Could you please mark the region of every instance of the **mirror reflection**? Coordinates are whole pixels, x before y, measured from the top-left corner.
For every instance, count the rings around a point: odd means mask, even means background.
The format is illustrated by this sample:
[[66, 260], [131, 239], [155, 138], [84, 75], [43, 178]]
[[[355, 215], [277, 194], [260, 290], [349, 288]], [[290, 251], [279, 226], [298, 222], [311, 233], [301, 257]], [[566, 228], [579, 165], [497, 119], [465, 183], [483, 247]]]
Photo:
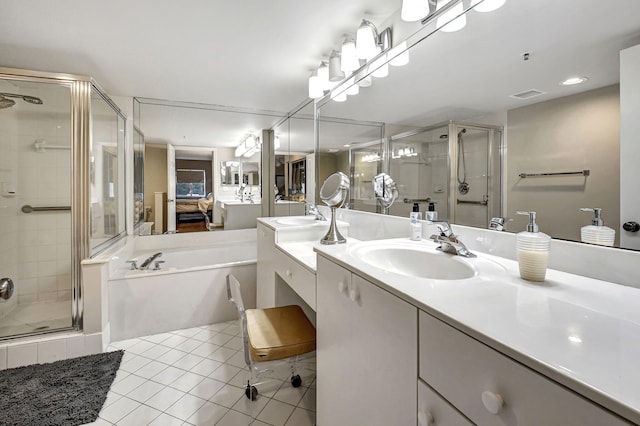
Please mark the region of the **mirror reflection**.
[[[415, 199], [424, 212], [433, 201], [440, 218], [467, 225], [487, 228], [493, 217], [512, 218], [512, 222], [505, 221], [508, 231], [516, 232], [525, 228], [525, 220], [515, 215], [516, 210], [538, 211], [539, 228], [553, 237], [581, 241], [581, 228], [592, 221], [580, 208], [601, 208], [604, 223], [616, 231], [616, 246], [640, 249], [638, 234], [623, 230], [623, 223], [640, 219], [640, 209], [626, 200], [633, 192], [624, 190], [624, 181], [635, 178], [635, 167], [625, 168], [625, 156], [620, 155], [632, 138], [619, 131], [627, 116], [638, 116], [629, 105], [637, 102], [638, 92], [626, 92], [626, 87], [638, 87], [640, 28], [640, 3], [629, 0], [617, 0], [607, 5], [603, 14], [602, 3], [590, 0], [579, 3], [543, 0], [534, 4], [511, 1], [492, 13], [466, 12], [466, 27], [456, 32], [435, 31], [435, 25], [427, 23], [422, 33], [409, 36], [409, 64], [401, 67], [390, 66], [387, 78], [373, 78], [372, 87], [361, 87], [360, 94], [348, 97], [346, 102], [335, 102], [328, 97], [320, 101], [319, 145], [320, 155], [333, 150], [336, 158], [342, 155], [350, 159], [330, 169], [351, 175], [353, 208], [375, 211], [370, 179], [380, 172], [388, 172], [398, 184], [399, 197], [388, 213], [408, 217]], [[363, 124], [378, 123], [383, 135], [359, 138]], [[349, 132], [336, 132], [329, 120], [334, 119], [336, 127], [349, 127]], [[393, 20], [395, 34], [399, 33], [403, 23]]]
[[273, 127], [285, 114], [224, 107], [136, 98], [134, 103], [136, 126], [144, 135], [145, 160], [144, 165], [144, 221], [151, 235], [203, 231], [216, 231], [256, 227], [256, 217], [269, 216], [269, 200], [262, 197], [262, 136], [264, 131]]

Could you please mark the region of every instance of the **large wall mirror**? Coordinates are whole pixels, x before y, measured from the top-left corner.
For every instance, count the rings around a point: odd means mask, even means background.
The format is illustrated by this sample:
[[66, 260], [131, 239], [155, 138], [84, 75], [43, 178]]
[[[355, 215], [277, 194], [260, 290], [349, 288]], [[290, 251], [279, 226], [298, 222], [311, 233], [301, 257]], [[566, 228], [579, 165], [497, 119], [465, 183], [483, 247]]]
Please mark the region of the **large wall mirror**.
[[[623, 222], [640, 220], [636, 191], [621, 190], [621, 183], [638, 173], [623, 166], [629, 155], [620, 154], [638, 139], [624, 132], [625, 103], [639, 102], [640, 52], [631, 60], [621, 60], [621, 52], [640, 44], [640, 1], [620, 0], [605, 3], [593, 0], [560, 2], [548, 0], [529, 2], [509, 0], [499, 9], [489, 13], [476, 12], [467, 0], [459, 2], [464, 5], [466, 25], [457, 32], [438, 31], [434, 20], [416, 31], [419, 24], [402, 23], [396, 15], [386, 24], [408, 41], [409, 64], [400, 67], [390, 66], [386, 77], [360, 81], [359, 93], [342, 102], [331, 100], [348, 87], [344, 84], [319, 101], [319, 166], [348, 173], [352, 181], [352, 208], [378, 212], [370, 180], [374, 174], [387, 171], [398, 184], [399, 197], [388, 213], [407, 217], [415, 199], [421, 211], [426, 211], [432, 201], [441, 219], [486, 229], [492, 216], [512, 217], [506, 229], [515, 233], [525, 228], [525, 218], [515, 214], [519, 210], [537, 210], [540, 229], [556, 238], [581, 241], [580, 227], [591, 224], [594, 215], [579, 208], [601, 208], [606, 225], [616, 230], [615, 246], [640, 249], [638, 234], [622, 230]], [[349, 131], [332, 132], [330, 126], [342, 126]], [[586, 78], [580, 85], [575, 83], [570, 77]], [[333, 151], [330, 163], [321, 159]], [[625, 89], [635, 84], [635, 92]]]
[[135, 125], [144, 136], [144, 146], [143, 207], [141, 233], [153, 235], [178, 232], [215, 231], [256, 227], [256, 217], [264, 216], [262, 205], [269, 201], [262, 193], [262, 139], [264, 130], [272, 128], [286, 114], [267, 111], [250, 110], [210, 105], [163, 101], [143, 98], [134, 98]]

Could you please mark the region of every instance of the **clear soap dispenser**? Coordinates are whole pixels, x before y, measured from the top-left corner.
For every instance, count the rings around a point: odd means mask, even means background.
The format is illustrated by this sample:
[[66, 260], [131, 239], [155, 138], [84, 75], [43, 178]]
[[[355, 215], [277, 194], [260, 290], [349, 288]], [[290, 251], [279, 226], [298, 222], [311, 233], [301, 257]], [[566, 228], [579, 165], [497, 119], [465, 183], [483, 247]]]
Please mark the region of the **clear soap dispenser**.
[[519, 211], [516, 214], [529, 215], [529, 222], [526, 230], [517, 234], [517, 255], [520, 277], [528, 281], [541, 282], [545, 280], [546, 272], [548, 261], [551, 237], [539, 231], [538, 225], [536, 223], [536, 211], [527, 212]]
[[609, 227], [605, 226], [602, 217], [602, 208], [579, 208], [580, 211], [593, 211], [595, 216], [591, 225], [583, 226], [581, 229], [581, 241], [587, 243], [608, 246], [613, 246], [615, 238], [615, 230]]

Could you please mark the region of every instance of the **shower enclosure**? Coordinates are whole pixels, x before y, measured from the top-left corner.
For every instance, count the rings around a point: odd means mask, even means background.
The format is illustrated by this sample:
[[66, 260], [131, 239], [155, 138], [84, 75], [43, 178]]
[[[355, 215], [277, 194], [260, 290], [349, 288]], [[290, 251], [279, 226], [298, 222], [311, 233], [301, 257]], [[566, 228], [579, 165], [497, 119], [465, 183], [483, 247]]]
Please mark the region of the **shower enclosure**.
[[399, 194], [398, 200], [389, 210], [389, 214], [407, 217], [417, 202], [420, 211], [424, 213], [432, 202], [438, 214], [438, 219], [462, 225], [478, 227], [487, 227], [492, 216], [501, 216], [501, 159], [502, 127], [455, 121], [451, 121], [417, 129], [395, 135], [389, 138], [384, 159], [388, 172], [396, 182]]
[[125, 118], [91, 78], [86, 77], [4, 68], [0, 68], [0, 278], [14, 288], [0, 299], [0, 339], [82, 328], [82, 294], [80, 282], [80, 261], [96, 254], [124, 234], [124, 128]]

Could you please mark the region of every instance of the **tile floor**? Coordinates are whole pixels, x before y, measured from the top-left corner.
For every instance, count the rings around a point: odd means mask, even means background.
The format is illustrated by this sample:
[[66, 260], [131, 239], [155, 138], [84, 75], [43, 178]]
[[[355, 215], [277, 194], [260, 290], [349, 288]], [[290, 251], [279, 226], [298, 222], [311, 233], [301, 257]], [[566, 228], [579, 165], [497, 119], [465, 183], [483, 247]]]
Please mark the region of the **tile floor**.
[[288, 366], [279, 367], [274, 376], [281, 377], [258, 386], [259, 394], [256, 401], [250, 401], [245, 397], [243, 388], [249, 373], [244, 361], [238, 321], [227, 322], [111, 343], [109, 350], [125, 349], [125, 355], [98, 420], [90, 424], [95, 426], [116, 425], [155, 425], [160, 426], [185, 425], [270, 425], [305, 426], [315, 424], [315, 359], [310, 359], [311, 364], [299, 371], [304, 384], [298, 388], [293, 388], [287, 378]]

